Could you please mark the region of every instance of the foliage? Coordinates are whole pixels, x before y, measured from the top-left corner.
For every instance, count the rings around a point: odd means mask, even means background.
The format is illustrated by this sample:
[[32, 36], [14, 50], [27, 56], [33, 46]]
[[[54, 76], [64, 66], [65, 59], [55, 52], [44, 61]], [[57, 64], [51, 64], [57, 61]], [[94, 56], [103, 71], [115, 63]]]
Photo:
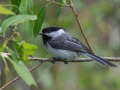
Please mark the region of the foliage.
[[[27, 85], [26, 85], [22, 88], [22, 85], [21, 81], [18, 81], [18, 83], [11, 85], [9, 89], [13, 90], [14, 89], [19, 90], [20, 86], [23, 90], [29, 85], [29, 90], [40, 90], [38, 89], [47, 90], [77, 90], [119, 90], [120, 88], [119, 68], [110, 68], [108, 67], [104, 68], [93, 62], [89, 63], [69, 63], [67, 66], [62, 63], [58, 63], [54, 65], [47, 63], [41, 66], [34, 72], [33, 77], [27, 68], [37, 63], [36, 62], [32, 62], [28, 59], [29, 55], [33, 55], [39, 57], [45, 57], [45, 58], [53, 56], [49, 52], [45, 51], [42, 45], [42, 41], [40, 36], [38, 36], [40, 31], [43, 27], [54, 26], [59, 26], [64, 28], [74, 36], [81, 39], [80, 40], [84, 42], [84, 40], [80, 32], [77, 24], [73, 14], [69, 8], [70, 7], [64, 7], [64, 5], [68, 5], [70, 4], [69, 0], [51, 0], [52, 1], [56, 1], [56, 4], [49, 3], [50, 0], [10, 0], [11, 2], [8, 0], [3, 0], [4, 4], [0, 4], [0, 24], [1, 22], [0, 29], [0, 36], [6, 37], [8, 38], [0, 38], [0, 56], [2, 57], [0, 61], [4, 63], [6, 69], [2, 68], [3, 72], [5, 70], [6, 77], [6, 81], [2, 78], [1, 80], [5, 81], [4, 85], [11, 79], [10, 75], [13, 76], [15, 75], [14, 70], [21, 76], [24, 81]], [[98, 1], [82, 0], [72, 0], [81, 22], [83, 28], [96, 54], [103, 56], [119, 56], [120, 46], [120, 25], [119, 27], [120, 21], [119, 13], [120, 11], [119, 7], [120, 1], [118, 0], [112, 1], [96, 0]], [[37, 87], [31, 86], [30, 85], [38, 85]], [[12, 7], [12, 10], [7, 7]], [[14, 71], [12, 68], [13, 65]], [[9, 57], [8, 52], [10, 55]], [[1, 73], [0, 76], [1, 78]]]

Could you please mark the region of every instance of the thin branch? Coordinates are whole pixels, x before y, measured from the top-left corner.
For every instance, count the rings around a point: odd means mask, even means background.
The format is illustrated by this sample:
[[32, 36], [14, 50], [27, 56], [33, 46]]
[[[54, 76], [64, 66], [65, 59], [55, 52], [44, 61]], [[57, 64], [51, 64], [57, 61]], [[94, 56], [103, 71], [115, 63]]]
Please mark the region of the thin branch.
[[[7, 87], [22, 77], [20, 76], [18, 76], [6, 84], [1, 88], [0, 89], [1, 90], [5, 89]], [[39, 62], [38, 64], [33, 67], [29, 70], [30, 72], [34, 70], [40, 66], [43, 62]]]
[[53, 1], [49, 0], [46, 0], [47, 2], [58, 5], [68, 7], [70, 7], [70, 5], [66, 4], [62, 4], [54, 1], [52, 0]]
[[[47, 62], [51, 62], [53, 60], [49, 58], [40, 58], [34, 57], [30, 57], [29, 60], [34, 61], [38, 61]], [[77, 58], [75, 59], [67, 62], [85, 62], [94, 61], [90, 58]], [[120, 61], [120, 57], [102, 57], [102, 58], [107, 60], [108, 61], [116, 62]], [[58, 60], [55, 62], [65, 62], [62, 60]]]
[[72, 10], [73, 11], [78, 24], [82, 34], [90, 50], [94, 53], [94, 52], [89, 43], [89, 41], [88, 41], [83, 29], [80, 21], [77, 13], [73, 4], [72, 0], [70, 0], [70, 6]]
[[[50, 58], [42, 58], [34, 57], [30, 57], [29, 60], [34, 61], [40, 61], [37, 65], [33, 67], [29, 70], [30, 72], [37, 68], [38, 67], [44, 62], [50, 62], [53, 60]], [[75, 59], [67, 62], [87, 62], [94, 61], [92, 59], [88, 58], [77, 58]], [[120, 57], [101, 57], [107, 60], [108, 61], [116, 62], [120, 61]], [[16, 81], [22, 77], [20, 76], [19, 76], [15, 78], [1, 88], [0, 90], [2, 90], [8, 86]], [[58, 60], [55, 62], [65, 62], [62, 60]]]
[[12, 42], [14, 41], [10, 40], [9, 39], [2, 35], [0, 35], [0, 37], [1, 37], [6, 40], [9, 40], [9, 42], [13, 43]]

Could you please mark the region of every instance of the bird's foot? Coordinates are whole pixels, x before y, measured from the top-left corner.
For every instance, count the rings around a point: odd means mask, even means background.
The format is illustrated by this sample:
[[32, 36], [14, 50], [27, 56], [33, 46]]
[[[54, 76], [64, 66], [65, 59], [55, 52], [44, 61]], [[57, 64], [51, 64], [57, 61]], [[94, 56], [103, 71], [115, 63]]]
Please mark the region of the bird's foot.
[[68, 61], [64, 61], [64, 64], [68, 64]]
[[51, 57], [51, 59], [50, 57], [51, 63], [55, 64], [56, 62], [56, 60], [59, 60], [55, 57]]
[[56, 57], [52, 57], [50, 58], [51, 62], [51, 63], [55, 64], [57, 60], [64, 60], [64, 64], [68, 64], [68, 61], [65, 60], [61, 58]]

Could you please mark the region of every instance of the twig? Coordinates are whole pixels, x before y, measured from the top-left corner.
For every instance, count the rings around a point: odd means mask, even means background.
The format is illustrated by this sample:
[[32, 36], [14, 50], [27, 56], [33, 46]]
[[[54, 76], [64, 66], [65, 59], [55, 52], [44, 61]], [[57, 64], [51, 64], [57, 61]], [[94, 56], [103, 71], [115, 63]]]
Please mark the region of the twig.
[[[50, 58], [40, 58], [32, 56], [32, 57], [27, 58], [32, 61], [36, 61], [45, 62], [51, 62], [53, 60]], [[93, 59], [89, 58], [76, 58], [76, 59], [68, 61], [69, 62], [86, 62], [93, 61]], [[120, 57], [100, 57], [108, 61], [116, 62], [120, 61]], [[7, 54], [10, 58], [11, 56], [11, 54], [10, 53], [6, 53], [6, 56]], [[65, 62], [62, 60], [58, 60], [55, 62]]]
[[[53, 61], [51, 60], [53, 59], [47, 58], [40, 58], [34, 57], [30, 57], [29, 60], [36, 61], [49, 62]], [[90, 58], [77, 58], [75, 59], [67, 62], [85, 62], [94, 61]], [[116, 62], [120, 61], [120, 57], [102, 57], [102, 58], [107, 60], [108, 61]], [[62, 60], [58, 60], [55, 62], [65, 62]]]
[[70, 5], [66, 4], [62, 4], [54, 1], [52, 0], [53, 1], [47, 0], [46, 1], [53, 4], [64, 6], [66, 7], [70, 7]]
[[[38, 67], [44, 62], [50, 62], [53, 60], [49, 58], [40, 58], [34, 57], [30, 57], [29, 60], [34, 61], [40, 61], [37, 65], [33, 67], [29, 70], [30, 72], [37, 68]], [[87, 62], [94, 61], [92, 59], [88, 58], [77, 58], [75, 59], [67, 62]], [[120, 57], [101, 57], [107, 60], [108, 61], [116, 62], [120, 61]], [[15, 78], [1, 88], [0, 90], [2, 90], [8, 86], [12, 83], [13, 83], [22, 77], [20, 76], [19, 76]], [[62, 60], [58, 60], [55, 62], [65, 62]]]
[[90, 50], [94, 53], [94, 52], [89, 43], [89, 41], [88, 41], [83, 29], [80, 21], [77, 13], [73, 4], [72, 0], [70, 0], [70, 6], [72, 10], [73, 11], [78, 24], [82, 34]]
[[[16, 81], [22, 77], [20, 76], [18, 76], [6, 84], [1, 88], [0, 89], [1, 90], [5, 89], [5, 88]], [[42, 64], [43, 62], [40, 61], [40, 62], [29, 70], [30, 72], [34, 70]]]
[[10, 40], [7, 38], [5, 36], [1, 35], [0, 36], [1, 37], [6, 40], [9, 40], [10, 43], [11, 42], [12, 44], [12, 40]]

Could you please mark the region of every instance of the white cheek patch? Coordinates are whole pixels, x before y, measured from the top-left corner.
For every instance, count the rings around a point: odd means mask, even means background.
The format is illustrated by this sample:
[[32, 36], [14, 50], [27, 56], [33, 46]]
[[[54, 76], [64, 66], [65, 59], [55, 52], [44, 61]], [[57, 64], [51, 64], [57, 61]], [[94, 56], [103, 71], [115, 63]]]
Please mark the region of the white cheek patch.
[[65, 32], [63, 29], [59, 29], [58, 32], [56, 30], [56, 34], [61, 34]]
[[52, 32], [47, 35], [51, 37], [55, 37], [59, 35], [60, 35], [65, 32], [63, 29], [59, 29], [58, 31]]

